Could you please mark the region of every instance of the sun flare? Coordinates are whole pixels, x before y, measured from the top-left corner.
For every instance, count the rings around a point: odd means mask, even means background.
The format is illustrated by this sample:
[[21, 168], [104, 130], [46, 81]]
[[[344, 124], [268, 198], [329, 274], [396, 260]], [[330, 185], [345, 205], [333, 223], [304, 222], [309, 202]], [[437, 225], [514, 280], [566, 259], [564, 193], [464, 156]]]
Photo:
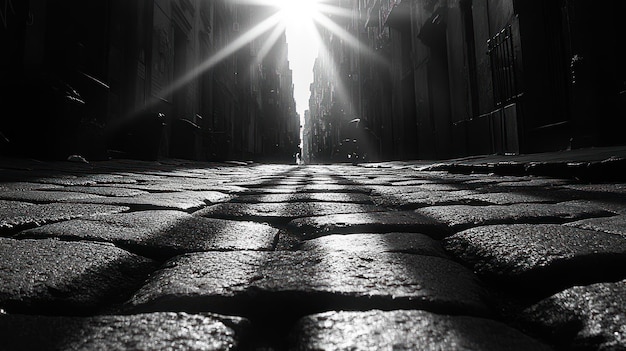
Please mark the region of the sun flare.
[[312, 22], [320, 13], [320, 0], [273, 0], [273, 6], [278, 7], [282, 20], [288, 25], [301, 25]]

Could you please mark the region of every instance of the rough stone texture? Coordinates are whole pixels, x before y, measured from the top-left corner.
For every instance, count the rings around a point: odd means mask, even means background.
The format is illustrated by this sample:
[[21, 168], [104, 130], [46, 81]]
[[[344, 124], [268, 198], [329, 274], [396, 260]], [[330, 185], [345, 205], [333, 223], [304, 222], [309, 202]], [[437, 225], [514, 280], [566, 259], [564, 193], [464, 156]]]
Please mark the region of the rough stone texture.
[[572, 183], [570, 181], [562, 179], [548, 178], [530, 178], [527, 180], [518, 181], [502, 182], [498, 183], [499, 186], [506, 187], [516, 188], [529, 187], [552, 187], [565, 186]]
[[553, 292], [564, 287], [596, 280], [626, 276], [626, 241], [620, 236], [559, 225], [499, 225], [474, 228], [456, 234], [444, 240], [444, 247], [452, 254], [470, 264], [479, 275], [513, 284], [521, 290], [530, 291]]
[[297, 187], [297, 192], [302, 193], [323, 193], [332, 192], [355, 193], [359, 193], [368, 194], [372, 191], [368, 187], [359, 185], [341, 184], [305, 184]]
[[605, 210], [613, 213], [622, 215], [626, 215], [626, 199], [622, 200], [606, 200], [608, 201], [600, 200], [594, 200], [594, 205], [601, 208]]
[[60, 191], [67, 191], [83, 193], [111, 197], [128, 197], [147, 194], [148, 192], [142, 190], [123, 187], [116, 183], [115, 186], [81, 186], [67, 187], [57, 190]]
[[524, 311], [524, 319], [539, 328], [564, 349], [571, 350], [626, 350], [626, 280], [613, 283], [601, 283], [585, 286], [576, 286], [556, 294], [540, 302]]
[[405, 308], [409, 307], [454, 313], [485, 314], [488, 310], [484, 303], [484, 293], [473, 274], [468, 270], [452, 261], [436, 257], [392, 253], [374, 254], [364, 252], [344, 253], [302, 251], [298, 252], [220, 252], [189, 254], [173, 258], [160, 270], [155, 273], [148, 283], [133, 296], [128, 304], [141, 311], [178, 310], [201, 310], [230, 314], [252, 313], [252, 309], [264, 309], [265, 313], [276, 314], [281, 308], [293, 313], [300, 311], [304, 314], [328, 309], [361, 308]]
[[300, 320], [292, 336], [292, 350], [405, 350], [481, 350], [486, 351], [517, 350], [521, 351], [534, 350], [552, 350], [547, 346], [517, 330], [495, 321], [476, 317], [439, 315], [423, 311], [383, 311], [375, 310], [364, 312], [329, 312], [305, 317]]
[[19, 240], [0, 238], [0, 308], [17, 312], [59, 312], [65, 314], [87, 313], [106, 302], [122, 299], [139, 285], [156, 266], [153, 261], [130, 253], [108, 244], [75, 242], [62, 242], [54, 239], [38, 240]]
[[622, 183], [610, 184], [574, 184], [566, 185], [565, 187], [576, 190], [592, 193], [602, 193], [606, 195], [619, 196], [626, 196], [626, 184]]
[[248, 191], [247, 189], [239, 186], [229, 185], [224, 185], [219, 182], [203, 180], [190, 180], [186, 179], [175, 182], [170, 180], [153, 181], [125, 185], [111, 184], [107, 184], [108, 187], [131, 189], [131, 190], [151, 192], [167, 192], [190, 191], [215, 191], [229, 194], [244, 193]]
[[622, 215], [618, 216], [587, 219], [579, 221], [568, 223], [565, 225], [586, 229], [606, 232], [608, 233], [617, 234], [623, 236], [626, 240], [626, 215]]
[[147, 256], [162, 259], [171, 257], [177, 254], [199, 251], [222, 250], [271, 250], [275, 243], [278, 230], [267, 225], [249, 222], [238, 222], [225, 220], [204, 218], [177, 211], [142, 211], [129, 213], [93, 217], [52, 224], [24, 231], [18, 234], [17, 237], [58, 237], [71, 240], [90, 240], [111, 242]]
[[123, 206], [100, 205], [80, 204], [63, 203], [47, 204], [33, 204], [22, 202], [0, 200], [0, 233], [6, 233], [49, 223], [91, 215], [118, 213], [126, 211], [130, 208]]
[[232, 197], [230, 195], [214, 191], [179, 191], [181, 192], [159, 193], [153, 193], [143, 194], [131, 197], [111, 197], [80, 200], [83, 203], [118, 205], [128, 206], [133, 208], [146, 209], [170, 209], [188, 211], [196, 210], [204, 207], [209, 204], [227, 201]]
[[387, 194], [373, 197], [374, 202], [378, 205], [382, 206], [405, 209], [412, 209], [429, 206], [463, 204], [481, 204], [482, 202], [470, 197], [476, 193], [470, 190], [448, 191], [431, 191], [409, 192], [405, 192], [398, 188], [398, 192], [394, 194]]
[[343, 203], [366, 204], [372, 204], [371, 196], [359, 193], [344, 193], [338, 192], [336, 193], [306, 193], [284, 194], [244, 195], [234, 198], [231, 202], [244, 203], [275, 203], [298, 202], [336, 202]]
[[333, 252], [343, 252], [346, 254], [353, 252], [369, 252], [374, 253], [393, 252], [442, 257], [447, 258], [446, 254], [439, 242], [425, 235], [416, 233], [390, 233], [386, 234], [360, 234], [338, 235], [329, 235], [303, 242], [298, 248], [302, 250], [312, 251], [317, 250]]
[[447, 228], [439, 222], [411, 211], [403, 212], [392, 212], [381, 212], [342, 214], [295, 219], [288, 224], [288, 228], [299, 233], [304, 238], [312, 238], [329, 234], [349, 233], [388, 232], [416, 232], [423, 233], [438, 238], [448, 233]]
[[84, 176], [62, 175], [53, 175], [55, 176], [44, 177], [32, 179], [33, 182], [37, 182], [47, 184], [51, 184], [65, 186], [92, 186], [97, 184], [96, 180], [89, 176]]
[[303, 202], [299, 203], [261, 203], [255, 204], [233, 203], [227, 203], [215, 205], [193, 213], [199, 216], [232, 219], [271, 220], [282, 220], [287, 221], [295, 218], [313, 216], [321, 216], [340, 213], [370, 212], [381, 211], [381, 208], [371, 205], [366, 205], [346, 203], [314, 202]]
[[531, 204], [525, 203], [502, 206], [498, 205], [486, 206], [474, 206], [458, 205], [429, 207], [416, 210], [418, 214], [440, 221], [457, 230], [481, 225], [523, 223], [559, 223], [592, 217], [597, 217], [613, 215], [614, 214], [599, 208], [590, 202], [580, 201], [571, 201], [554, 204]]
[[[443, 195], [447, 193], [454, 193], [458, 191], [469, 191], [461, 186], [456, 186], [448, 184], [427, 184], [432, 186], [431, 189], [423, 187], [424, 185], [393, 186], [371, 186], [372, 191], [372, 195], [391, 196], [399, 196], [403, 194], [410, 193], [415, 194], [412, 196], [417, 196], [421, 194], [425, 197], [433, 195]], [[444, 187], [441, 189], [437, 190], [436, 186]]]
[[499, 205], [508, 205], [520, 203], [545, 203], [556, 202], [555, 200], [549, 197], [532, 194], [515, 193], [505, 192], [499, 192], [497, 193], [491, 193], [477, 194], [468, 196], [468, 198], [475, 200], [489, 203]]
[[2, 342], [2, 350], [10, 351], [25, 350], [109, 350], [113, 351], [136, 350], [156, 351], [169, 350], [214, 350], [219, 351], [240, 349], [241, 340], [245, 337], [249, 324], [246, 319], [207, 314], [167, 313], [154, 313], [123, 316], [67, 317], [58, 317], [15, 315], [0, 315], [0, 338]]
[[41, 190], [54, 190], [63, 189], [63, 187], [59, 185], [28, 182], [9, 182], [5, 183], [0, 183], [0, 191], [4, 192], [5, 191], [20, 191]]
[[62, 201], [78, 201], [102, 198], [97, 195], [75, 192], [65, 191], [58, 191], [46, 190], [42, 191], [36, 190], [33, 191], [27, 190], [0, 191], [0, 199], [38, 203], [46, 203]]
[[391, 185], [401, 187], [407, 187], [418, 186], [426, 184], [433, 184], [433, 183], [437, 184], [437, 182], [433, 180], [429, 179], [406, 179], [404, 180], [392, 180], [390, 184], [388, 185]]
[[463, 184], [455, 184], [435, 183], [431, 183], [429, 184], [425, 184], [419, 185], [415, 188], [418, 188], [427, 191], [435, 191], [450, 192], [462, 190], [467, 190]]

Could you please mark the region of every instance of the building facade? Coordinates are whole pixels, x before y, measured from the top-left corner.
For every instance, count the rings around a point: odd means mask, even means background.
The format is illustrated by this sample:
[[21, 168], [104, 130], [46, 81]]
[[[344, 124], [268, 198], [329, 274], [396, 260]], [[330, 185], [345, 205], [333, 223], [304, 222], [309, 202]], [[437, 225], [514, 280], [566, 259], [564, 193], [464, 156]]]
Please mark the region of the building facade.
[[[357, 56], [358, 82], [352, 103], [364, 129], [361, 138], [369, 147], [373, 159], [437, 159], [482, 154], [516, 154], [626, 144], [626, 134], [621, 132], [626, 124], [625, 30], [616, 17], [626, 9], [624, 1], [611, 1], [599, 6], [583, 0], [561, 0], [545, 2], [532, 2], [517, 0], [353, 0], [340, 3], [353, 12], [353, 23], [338, 23], [358, 40], [358, 45], [343, 46], [349, 53], [342, 53], [341, 57]], [[330, 129], [321, 136], [339, 135], [341, 141], [346, 133], [315, 112], [331, 108], [331, 102], [320, 105], [321, 98], [312, 98], [311, 125], [324, 124], [317, 129]], [[332, 79], [316, 81], [312, 94], [319, 94], [324, 85], [337, 86]], [[325, 46], [333, 50], [332, 36], [325, 36]], [[343, 69], [339, 61], [335, 69]]]
[[[273, 157], [277, 149], [266, 147], [265, 137], [275, 125], [268, 120], [281, 122], [286, 127], [272, 132], [282, 145], [293, 139], [292, 121], [298, 118], [293, 105], [293, 89], [289, 90], [291, 73], [286, 57], [287, 44], [284, 34], [269, 52], [277, 67], [267, 68], [269, 61], [259, 60], [258, 51], [267, 35], [262, 35], [241, 45], [233, 46], [239, 37], [263, 19], [269, 9], [261, 10], [230, 0], [139, 0], [135, 1], [107, 0], [80, 1], [76, 0], [6, 0], [0, 30], [0, 41], [9, 48], [9, 54], [2, 57], [1, 78], [3, 105], [22, 111], [18, 117], [5, 112], [0, 119], [4, 153], [59, 158], [75, 152], [92, 159], [114, 156], [150, 158], [171, 157], [205, 160], [241, 159], [252, 160]], [[270, 96], [263, 90], [269, 87], [270, 71], [283, 78], [281, 101], [270, 103]]]

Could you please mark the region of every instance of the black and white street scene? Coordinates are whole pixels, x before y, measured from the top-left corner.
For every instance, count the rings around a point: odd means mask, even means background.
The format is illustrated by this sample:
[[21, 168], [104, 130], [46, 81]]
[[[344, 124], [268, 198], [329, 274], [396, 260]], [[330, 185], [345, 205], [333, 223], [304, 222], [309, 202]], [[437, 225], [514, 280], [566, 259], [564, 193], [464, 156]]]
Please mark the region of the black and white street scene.
[[405, 0], [0, 0], [0, 229], [0, 350], [233, 350], [256, 351], [386, 350], [567, 351], [626, 350], [626, 50], [625, 1]]

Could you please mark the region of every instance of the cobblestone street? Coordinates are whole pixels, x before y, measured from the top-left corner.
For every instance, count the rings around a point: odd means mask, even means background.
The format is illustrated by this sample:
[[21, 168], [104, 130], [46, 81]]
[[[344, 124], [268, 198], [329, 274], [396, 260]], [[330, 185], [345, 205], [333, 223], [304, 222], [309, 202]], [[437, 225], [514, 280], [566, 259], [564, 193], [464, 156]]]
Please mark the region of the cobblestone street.
[[[0, 350], [453, 350], [626, 350], [626, 183], [614, 182], [584, 182], [577, 178], [485, 171], [472, 173], [470, 166], [421, 163], [396, 163], [305, 166], [233, 163], [205, 163], [176, 160], [153, 162], [115, 160], [88, 164], [4, 159], [0, 165]], [[501, 169], [517, 168], [508, 162]]]

